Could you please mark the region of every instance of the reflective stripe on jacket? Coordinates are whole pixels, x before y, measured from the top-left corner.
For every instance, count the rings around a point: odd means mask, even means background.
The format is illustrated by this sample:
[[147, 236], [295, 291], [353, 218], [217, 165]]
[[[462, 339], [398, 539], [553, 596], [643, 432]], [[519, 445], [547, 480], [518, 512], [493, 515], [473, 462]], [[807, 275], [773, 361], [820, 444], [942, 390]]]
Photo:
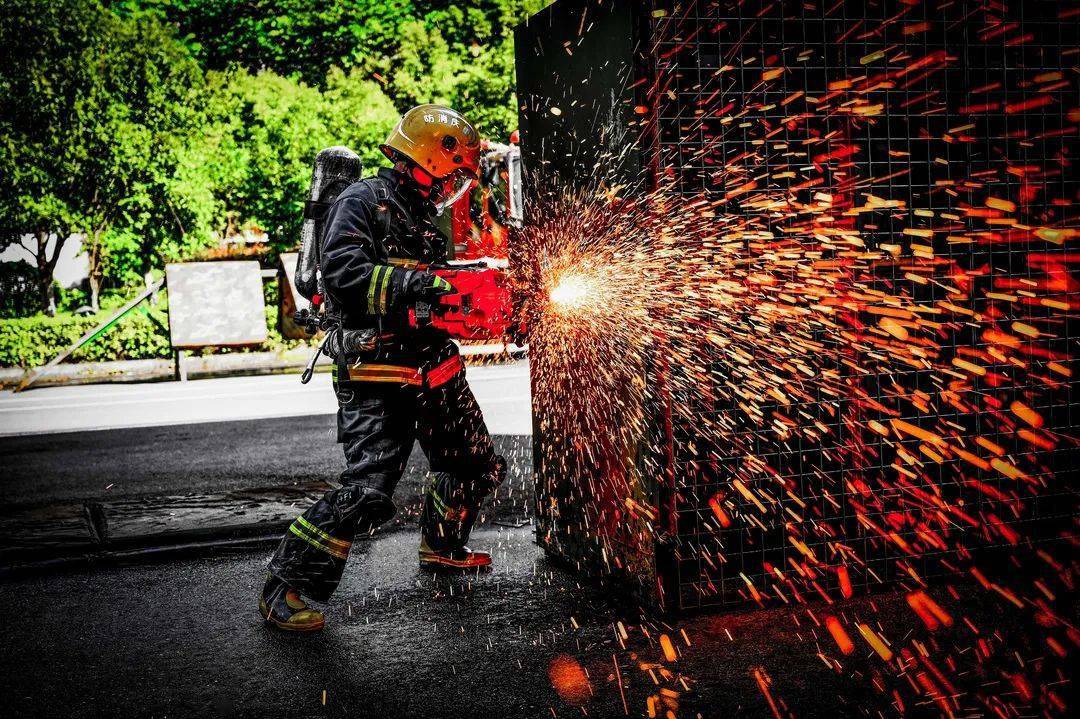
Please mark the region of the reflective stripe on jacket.
[[407, 335], [424, 334], [409, 325], [407, 310], [415, 305], [429, 277], [422, 267], [446, 260], [448, 242], [431, 222], [429, 204], [401, 174], [385, 168], [377, 176], [363, 179], [345, 189], [328, 211], [322, 244], [320, 266], [324, 286], [332, 306], [342, 314], [345, 327], [353, 329], [374, 327]]

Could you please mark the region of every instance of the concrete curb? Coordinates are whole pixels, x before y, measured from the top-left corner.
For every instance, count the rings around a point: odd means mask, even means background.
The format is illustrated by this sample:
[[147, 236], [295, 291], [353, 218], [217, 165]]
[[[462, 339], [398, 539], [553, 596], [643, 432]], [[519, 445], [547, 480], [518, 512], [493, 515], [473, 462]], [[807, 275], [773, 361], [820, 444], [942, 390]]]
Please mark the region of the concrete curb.
[[268, 529], [266, 535], [240, 538], [221, 537], [159, 546], [152, 545], [116, 550], [104, 550], [39, 559], [9, 566], [0, 566], [0, 582], [51, 572], [98, 566], [126, 565], [158, 561], [169, 561], [201, 556], [211, 552], [244, 551], [273, 548], [280, 540], [287, 524], [281, 527]]
[[[58, 365], [34, 383], [34, 387], [76, 385], [106, 383], [136, 383], [174, 380], [175, 369], [171, 359], [145, 359]], [[310, 350], [283, 352], [239, 353], [193, 357], [184, 357], [182, 361], [189, 379], [213, 377], [300, 372], [310, 358]], [[0, 368], [0, 387], [9, 388], [18, 384], [27, 372], [20, 368]], [[330, 364], [324, 356], [318, 364], [320, 370], [326, 370]]]
[[302, 506], [308, 505], [328, 489], [329, 485], [319, 482], [295, 487], [277, 487], [215, 493], [128, 499], [111, 502], [65, 502], [28, 507], [5, 512], [0, 523], [0, 577], [22, 571], [113, 559], [185, 547], [226, 545], [280, 536]]

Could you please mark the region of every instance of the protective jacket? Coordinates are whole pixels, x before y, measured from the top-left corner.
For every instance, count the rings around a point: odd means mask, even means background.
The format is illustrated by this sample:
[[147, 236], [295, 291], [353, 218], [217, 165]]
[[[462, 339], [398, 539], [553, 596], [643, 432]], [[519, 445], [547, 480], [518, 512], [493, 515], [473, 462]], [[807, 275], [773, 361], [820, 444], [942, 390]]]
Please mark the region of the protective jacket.
[[354, 183], [341, 194], [328, 213], [322, 251], [321, 272], [331, 309], [340, 314], [347, 329], [375, 329], [380, 337], [376, 351], [344, 357], [338, 364], [337, 380], [344, 385], [352, 381], [421, 384], [426, 381], [446, 379], [461, 368], [455, 345], [439, 330], [410, 327], [407, 313], [420, 299], [429, 274], [418, 267], [445, 262], [448, 242], [428, 219], [430, 208], [411, 182], [395, 170], [383, 168], [377, 176]]
[[375, 328], [414, 345], [426, 342], [446, 342], [445, 334], [409, 328], [407, 310], [419, 299], [427, 274], [416, 266], [444, 262], [447, 258], [447, 241], [427, 218], [427, 202], [401, 174], [392, 169], [381, 169], [378, 176], [361, 180], [344, 190], [327, 214], [320, 267], [329, 302], [342, 316], [346, 327], [352, 329]]
[[378, 176], [354, 183], [341, 194], [328, 212], [320, 267], [328, 302], [348, 329], [376, 328], [380, 339], [374, 350], [338, 358], [333, 382], [338, 401], [338, 441], [344, 444], [346, 465], [339, 486], [326, 494], [291, 525], [269, 566], [270, 573], [307, 597], [326, 600], [338, 585], [352, 541], [393, 517], [396, 511], [392, 498], [416, 440], [427, 455], [434, 479], [426, 494], [420, 524], [428, 547], [449, 552], [464, 546], [482, 501], [505, 477], [505, 461], [496, 454], [480, 409], [468, 385], [456, 345], [438, 330], [409, 327], [407, 311], [417, 303], [429, 278], [417, 266], [445, 260], [447, 244], [429, 220], [425, 201], [404, 176], [392, 170], [381, 170]]

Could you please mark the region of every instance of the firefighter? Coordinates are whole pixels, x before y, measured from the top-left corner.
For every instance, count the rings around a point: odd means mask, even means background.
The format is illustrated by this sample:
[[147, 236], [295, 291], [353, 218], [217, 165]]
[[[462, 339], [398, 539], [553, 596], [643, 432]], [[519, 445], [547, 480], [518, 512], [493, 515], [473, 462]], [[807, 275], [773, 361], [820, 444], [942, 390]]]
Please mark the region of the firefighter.
[[340, 486], [329, 491], [290, 526], [271, 561], [259, 608], [266, 622], [285, 630], [314, 631], [323, 627], [323, 614], [307, 606], [304, 598], [325, 602], [338, 586], [353, 538], [367, 534], [395, 515], [394, 492], [416, 440], [428, 457], [434, 479], [425, 495], [421, 518], [420, 566], [427, 570], [474, 570], [490, 566], [491, 555], [465, 546], [481, 502], [505, 478], [505, 460], [496, 453], [479, 407], [465, 379], [464, 366], [455, 344], [441, 331], [410, 326], [407, 312], [454, 290], [447, 281], [421, 267], [446, 260], [447, 244], [431, 220], [463, 195], [477, 179], [480, 145], [476, 130], [455, 110], [437, 105], [422, 105], [406, 112], [381, 148], [394, 165], [345, 189], [326, 215], [320, 266], [327, 304], [341, 315], [345, 329], [370, 329], [377, 338], [374, 349], [337, 357], [333, 381], [338, 401], [338, 441], [343, 444], [347, 467], [340, 476]]

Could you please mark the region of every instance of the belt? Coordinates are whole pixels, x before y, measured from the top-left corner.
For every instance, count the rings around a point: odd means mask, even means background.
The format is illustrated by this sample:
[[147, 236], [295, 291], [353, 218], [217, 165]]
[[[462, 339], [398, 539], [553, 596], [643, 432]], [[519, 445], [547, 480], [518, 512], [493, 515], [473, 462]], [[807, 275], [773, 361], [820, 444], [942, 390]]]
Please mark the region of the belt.
[[436, 388], [446, 383], [464, 369], [464, 364], [460, 356], [455, 355], [425, 372], [418, 368], [399, 365], [367, 363], [359, 363], [348, 367], [348, 377], [351, 382], [383, 382], [417, 386], [426, 386], [431, 389]]

